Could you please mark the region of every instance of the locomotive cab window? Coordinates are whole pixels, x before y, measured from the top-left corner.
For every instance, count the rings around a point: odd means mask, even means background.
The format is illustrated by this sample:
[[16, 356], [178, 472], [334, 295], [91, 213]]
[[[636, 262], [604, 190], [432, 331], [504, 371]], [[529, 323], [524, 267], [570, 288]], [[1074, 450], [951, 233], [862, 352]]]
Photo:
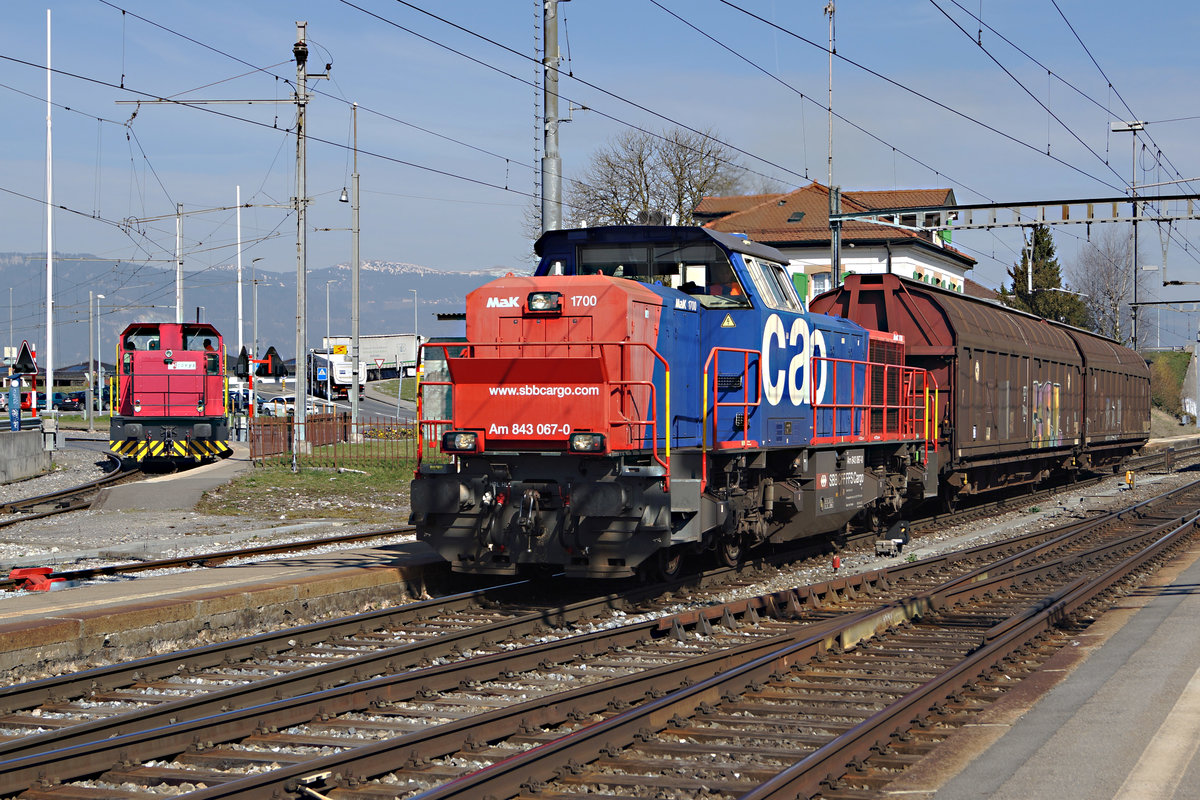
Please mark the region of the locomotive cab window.
[[725, 252], [714, 244], [692, 243], [680, 245], [649, 245], [645, 244], [613, 245], [608, 244], [580, 245], [576, 255], [576, 273], [583, 275], [601, 274], [635, 280], [649, 284], [659, 283], [695, 296], [701, 305], [709, 307], [750, 307], [750, 301]]
[[577, 273], [582, 274], [598, 274], [644, 281], [650, 275], [648, 253], [646, 246], [597, 245], [582, 247], [577, 262]]
[[762, 262], [743, 255], [748, 270], [766, 305], [774, 309], [792, 311], [801, 311], [802, 307], [788, 278], [781, 265], [768, 262]]
[[195, 351], [216, 352], [219, 340], [217, 335], [210, 329], [185, 326], [182, 331], [184, 350]]
[[122, 345], [125, 350], [157, 350], [159, 346], [159, 331], [153, 327], [133, 328], [126, 333]]

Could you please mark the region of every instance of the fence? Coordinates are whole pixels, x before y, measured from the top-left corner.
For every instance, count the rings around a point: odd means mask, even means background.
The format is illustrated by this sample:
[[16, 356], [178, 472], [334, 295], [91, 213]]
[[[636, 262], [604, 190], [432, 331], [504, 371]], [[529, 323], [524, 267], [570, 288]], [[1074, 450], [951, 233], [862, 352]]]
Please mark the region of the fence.
[[[415, 466], [417, 455], [416, 425], [411, 422], [399, 422], [394, 419], [360, 417], [356, 425], [347, 413], [309, 415], [305, 420], [307, 446], [296, 449], [295, 460], [302, 466], [327, 467], [394, 467]], [[256, 416], [249, 421], [249, 442], [252, 460], [256, 463], [291, 462], [296, 423], [293, 417], [276, 417]], [[426, 455], [432, 449], [437, 450], [437, 443], [426, 442]]]

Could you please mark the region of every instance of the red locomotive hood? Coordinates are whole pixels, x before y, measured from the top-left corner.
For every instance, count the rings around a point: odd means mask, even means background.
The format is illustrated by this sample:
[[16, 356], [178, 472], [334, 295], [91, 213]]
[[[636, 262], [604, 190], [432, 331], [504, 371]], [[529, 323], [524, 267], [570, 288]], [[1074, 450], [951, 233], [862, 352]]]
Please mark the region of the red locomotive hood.
[[[635, 281], [600, 275], [581, 276], [508, 276], [491, 282], [467, 294], [467, 340], [471, 342], [554, 341], [585, 341], [608, 342], [632, 341], [655, 342], [664, 299], [644, 285]], [[559, 295], [556, 310], [538, 311], [530, 308], [530, 297], [538, 293], [555, 293]], [[570, 325], [553, 324], [557, 320], [576, 320]]]

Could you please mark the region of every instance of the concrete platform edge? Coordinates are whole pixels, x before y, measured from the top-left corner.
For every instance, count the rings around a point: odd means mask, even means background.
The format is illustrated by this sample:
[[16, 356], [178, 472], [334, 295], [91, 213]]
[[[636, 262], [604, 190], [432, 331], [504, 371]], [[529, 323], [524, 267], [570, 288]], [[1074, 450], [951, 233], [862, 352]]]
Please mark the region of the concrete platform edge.
[[0, 667], [8, 672], [10, 680], [23, 680], [49, 664], [110, 663], [253, 633], [268, 628], [290, 627], [367, 608], [401, 604], [423, 594], [426, 570], [432, 564], [418, 560], [395, 565], [346, 566], [278, 580], [263, 580], [218, 589], [208, 585], [149, 600], [141, 597], [127, 602], [84, 604], [76, 609], [0, 624]]

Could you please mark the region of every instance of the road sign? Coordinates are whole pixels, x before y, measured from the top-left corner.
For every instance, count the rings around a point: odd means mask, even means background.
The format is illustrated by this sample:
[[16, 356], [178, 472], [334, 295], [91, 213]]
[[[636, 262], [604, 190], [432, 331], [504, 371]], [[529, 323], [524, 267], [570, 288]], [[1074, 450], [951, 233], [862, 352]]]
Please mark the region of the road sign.
[[37, 374], [37, 367], [28, 342], [23, 340], [19, 354], [12, 370], [14, 374]]
[[323, 366], [319, 366], [316, 372], [316, 376], [317, 380], [321, 382], [325, 382], [328, 378], [328, 373], [327, 368]]
[[374, 360], [377, 368], [381, 369], [384, 363], [385, 359], [377, 356]]

